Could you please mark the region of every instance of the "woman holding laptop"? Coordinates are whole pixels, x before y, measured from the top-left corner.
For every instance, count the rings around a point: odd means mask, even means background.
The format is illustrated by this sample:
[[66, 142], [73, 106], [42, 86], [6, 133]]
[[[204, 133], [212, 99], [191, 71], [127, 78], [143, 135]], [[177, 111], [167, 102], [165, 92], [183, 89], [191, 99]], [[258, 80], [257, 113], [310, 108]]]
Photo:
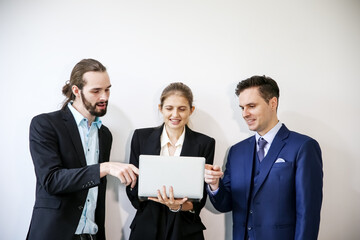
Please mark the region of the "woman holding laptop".
[[[131, 144], [130, 163], [139, 168], [139, 156], [142, 154], [149, 155], [172, 156], [183, 156], [204, 157], [206, 160], [206, 164], [212, 164], [214, 156], [215, 143], [214, 139], [205, 135], [191, 130], [187, 125], [189, 119], [195, 108], [193, 105], [193, 97], [191, 89], [183, 83], [178, 82], [169, 84], [163, 91], [160, 98], [159, 110], [163, 116], [164, 122], [161, 126], [152, 128], [138, 129], [134, 132]], [[174, 193], [177, 190], [171, 188], [167, 189], [164, 187], [158, 191], [158, 196], [150, 198], [145, 201], [140, 201], [138, 197], [138, 184], [133, 188], [127, 187], [127, 195], [132, 204], [137, 210], [135, 217], [130, 226], [131, 229], [130, 240], [196, 240], [204, 240], [203, 231], [205, 227], [202, 223], [199, 215], [206, 202], [206, 192], [204, 183], [203, 199], [199, 202], [190, 202], [187, 198], [179, 199], [174, 199]]]

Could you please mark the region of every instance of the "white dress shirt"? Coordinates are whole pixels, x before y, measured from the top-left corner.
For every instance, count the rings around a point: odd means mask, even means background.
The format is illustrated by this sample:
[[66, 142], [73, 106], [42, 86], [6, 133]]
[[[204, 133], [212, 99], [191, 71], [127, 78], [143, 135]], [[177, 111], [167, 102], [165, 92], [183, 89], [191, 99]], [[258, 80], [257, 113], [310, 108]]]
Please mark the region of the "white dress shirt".
[[[160, 140], [161, 144], [161, 147], [160, 156], [170, 156], [169, 152], [168, 143], [172, 144], [167, 134], [165, 125], [164, 125]], [[177, 141], [175, 145], [176, 149], [174, 155], [175, 156], [180, 156], [184, 140], [185, 136], [185, 126], [184, 129], [181, 135]]]

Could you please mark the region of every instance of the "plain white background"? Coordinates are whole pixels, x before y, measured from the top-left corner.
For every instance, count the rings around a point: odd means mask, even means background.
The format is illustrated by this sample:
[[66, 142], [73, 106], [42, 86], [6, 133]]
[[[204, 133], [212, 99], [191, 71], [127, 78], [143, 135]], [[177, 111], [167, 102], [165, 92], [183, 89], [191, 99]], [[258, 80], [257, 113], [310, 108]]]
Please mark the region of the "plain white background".
[[[346, 239], [352, 240], [360, 239], [360, 164], [359, 157], [360, 113], [358, 92], [360, 88], [360, 2], [356, 0], [289, 1], [285, 0], [265, 1], [230, 1], [198, 0], [170, 1], [80, 0], [76, 1], [0, 0], [0, 52], [1, 110], [0, 125], [1, 129], [0, 146], [1, 159], [0, 180], [0, 239], [25, 239], [34, 202], [35, 186], [35, 176], [28, 146], [28, 130], [31, 118], [40, 113], [53, 111], [60, 108], [62, 100], [61, 89], [75, 64], [83, 58], [95, 58], [107, 66], [112, 85], [109, 111], [103, 121], [112, 131], [114, 138], [111, 161], [128, 162], [129, 144], [134, 129], [159, 125], [162, 120], [157, 108], [161, 91], [170, 82], [181, 81], [190, 86], [194, 93], [196, 109], [189, 125], [194, 129], [216, 138], [216, 163], [222, 166], [229, 147], [252, 134], [243, 121], [234, 90], [237, 82], [253, 75], [267, 75], [277, 80], [281, 90], [278, 116], [289, 128], [311, 136], [318, 140], [322, 148], [324, 167], [324, 195], [319, 240]], [[108, 177], [106, 226], [108, 239], [127, 239], [129, 235], [129, 226], [135, 213], [117, 179]], [[231, 239], [231, 214], [219, 214], [208, 202], [201, 215], [206, 228], [205, 235], [208, 240]]]

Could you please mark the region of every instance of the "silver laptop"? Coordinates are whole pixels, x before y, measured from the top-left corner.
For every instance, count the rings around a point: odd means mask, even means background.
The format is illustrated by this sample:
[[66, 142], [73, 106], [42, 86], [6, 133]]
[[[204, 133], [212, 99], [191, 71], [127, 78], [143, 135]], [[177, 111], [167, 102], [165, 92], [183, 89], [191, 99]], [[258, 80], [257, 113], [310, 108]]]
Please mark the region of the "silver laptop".
[[166, 192], [169, 193], [169, 187], [172, 186], [174, 190], [174, 198], [182, 198], [186, 197], [191, 201], [199, 201], [203, 198], [204, 176], [205, 157], [184, 157], [145, 155], [140, 155], [139, 160], [138, 195], [140, 200], [145, 200], [149, 197], [157, 197], [157, 190], [161, 191], [162, 186], [166, 186]]

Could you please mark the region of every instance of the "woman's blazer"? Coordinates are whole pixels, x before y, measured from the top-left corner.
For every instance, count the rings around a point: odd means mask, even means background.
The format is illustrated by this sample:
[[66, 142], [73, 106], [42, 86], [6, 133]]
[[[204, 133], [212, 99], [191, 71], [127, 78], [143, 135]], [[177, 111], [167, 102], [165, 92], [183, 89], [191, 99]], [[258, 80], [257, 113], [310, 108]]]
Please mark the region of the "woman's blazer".
[[[138, 184], [133, 188], [127, 187], [127, 195], [132, 204], [137, 210], [136, 215], [130, 227], [132, 231], [131, 235], [136, 239], [146, 236], [146, 239], [158, 239], [157, 235], [170, 230], [165, 226], [169, 222], [168, 218], [175, 218], [171, 221], [174, 225], [171, 227], [172, 235], [180, 236], [173, 239], [189, 239], [185, 237], [205, 229], [199, 216], [201, 210], [205, 205], [207, 193], [204, 186], [203, 199], [199, 202], [193, 202], [193, 209], [195, 213], [187, 211], [181, 211], [177, 213], [170, 212], [167, 206], [153, 201], [140, 201], [138, 198]], [[154, 128], [137, 129], [134, 133], [131, 144], [130, 163], [138, 167], [139, 165], [139, 155], [160, 155], [161, 146], [160, 145], [160, 139], [164, 125]], [[203, 134], [193, 131], [186, 125], [185, 138], [180, 156], [194, 156], [205, 157], [207, 164], [212, 164], [214, 159], [215, 141], [214, 139]], [[136, 229], [140, 224], [141, 230]]]

